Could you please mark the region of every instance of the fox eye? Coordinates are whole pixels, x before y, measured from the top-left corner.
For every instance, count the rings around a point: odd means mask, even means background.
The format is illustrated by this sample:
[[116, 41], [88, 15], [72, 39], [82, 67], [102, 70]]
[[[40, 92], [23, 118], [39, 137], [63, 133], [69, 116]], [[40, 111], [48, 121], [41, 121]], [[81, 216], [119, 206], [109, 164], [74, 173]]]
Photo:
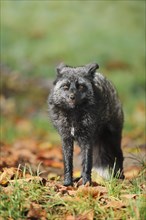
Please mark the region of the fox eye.
[[84, 90], [85, 88], [85, 86], [83, 85], [79, 85], [78, 88], [80, 91]]
[[69, 90], [69, 85], [64, 85], [63, 88], [65, 90]]

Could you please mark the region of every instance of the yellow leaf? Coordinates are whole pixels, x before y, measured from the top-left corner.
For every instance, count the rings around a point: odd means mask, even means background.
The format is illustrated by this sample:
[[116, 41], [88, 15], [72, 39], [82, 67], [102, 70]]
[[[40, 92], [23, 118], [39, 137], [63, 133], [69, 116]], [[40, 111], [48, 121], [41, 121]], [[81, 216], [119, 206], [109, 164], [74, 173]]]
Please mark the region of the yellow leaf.
[[19, 171], [17, 168], [12, 167], [10, 168], [3, 168], [3, 171], [0, 176], [0, 185], [5, 186], [7, 185], [12, 178], [14, 178], [15, 175], [19, 175], [17, 176], [21, 175], [20, 169]]
[[81, 176], [81, 171], [79, 170], [75, 170], [74, 173], [74, 177], [76, 178]]

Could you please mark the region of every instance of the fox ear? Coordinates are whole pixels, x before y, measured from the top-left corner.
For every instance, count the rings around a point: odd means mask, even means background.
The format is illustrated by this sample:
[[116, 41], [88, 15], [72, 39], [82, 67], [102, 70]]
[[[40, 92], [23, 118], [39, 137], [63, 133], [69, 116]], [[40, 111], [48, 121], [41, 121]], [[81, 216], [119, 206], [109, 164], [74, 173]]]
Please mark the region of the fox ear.
[[96, 69], [100, 68], [98, 67], [100, 66], [96, 63], [89, 63], [91, 64], [87, 64], [85, 67], [87, 71], [87, 73], [91, 75], [91, 74], [95, 73]]
[[60, 63], [56, 68], [58, 75], [60, 75], [64, 67], [66, 67], [66, 65], [64, 63]]
[[56, 67], [57, 75], [56, 80], [52, 83], [55, 85], [62, 76], [63, 74], [63, 70], [66, 66], [67, 67], [64, 63], [61, 63], [57, 66]]

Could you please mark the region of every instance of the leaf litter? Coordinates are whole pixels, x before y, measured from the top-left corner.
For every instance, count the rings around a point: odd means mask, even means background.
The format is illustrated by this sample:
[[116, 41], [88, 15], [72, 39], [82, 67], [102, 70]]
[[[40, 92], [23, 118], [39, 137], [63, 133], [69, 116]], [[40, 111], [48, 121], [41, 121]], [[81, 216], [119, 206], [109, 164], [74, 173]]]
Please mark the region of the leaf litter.
[[[26, 199], [24, 207], [24, 212], [27, 219], [43, 219], [41, 220], [49, 219], [48, 214], [51, 209], [52, 216], [56, 216], [57, 212], [61, 212], [62, 217], [57, 219], [65, 219], [69, 220], [73, 219], [84, 220], [102, 219], [102, 215], [108, 216], [111, 212], [115, 213], [115, 219], [122, 219], [122, 217], [116, 217], [118, 216], [127, 215], [130, 220], [130, 214], [128, 215], [126, 210], [131, 208], [131, 203], [136, 216], [139, 218], [140, 214], [136, 204], [142, 198], [144, 198], [146, 187], [144, 182], [141, 182], [136, 193], [128, 192], [135, 178], [140, 178], [141, 174], [144, 176], [145, 172], [142, 168], [136, 166], [128, 167], [125, 171], [126, 179], [122, 182], [119, 180], [115, 180], [117, 181], [116, 185], [121, 184], [121, 192], [116, 196], [110, 196], [107, 183], [105, 184], [104, 180], [98, 182], [98, 178], [93, 181], [90, 187], [88, 183], [84, 186], [82, 186], [82, 177], [76, 183], [75, 181], [74, 186], [63, 186], [62, 184], [63, 172], [62, 174], [63, 166], [61, 148], [57, 146], [55, 147], [50, 146], [46, 147], [46, 141], [44, 145], [39, 143], [37, 140], [22, 140], [17, 140], [13, 145], [13, 149], [11, 146], [2, 144], [3, 149], [5, 146], [5, 151], [1, 154], [3, 155], [1, 163], [0, 182], [2, 193], [6, 195], [11, 196], [15, 187], [16, 182], [21, 187], [28, 196]], [[44, 191], [37, 200], [29, 199], [29, 185], [40, 185], [40, 190]], [[60, 176], [58, 176], [56, 170], [60, 170]], [[46, 173], [42, 173], [45, 169]], [[79, 174], [79, 170], [75, 171]], [[49, 165], [49, 170], [46, 169]], [[49, 209], [49, 205], [52, 207]], [[41, 164], [38, 166], [41, 161]], [[114, 184], [113, 189], [114, 191]]]

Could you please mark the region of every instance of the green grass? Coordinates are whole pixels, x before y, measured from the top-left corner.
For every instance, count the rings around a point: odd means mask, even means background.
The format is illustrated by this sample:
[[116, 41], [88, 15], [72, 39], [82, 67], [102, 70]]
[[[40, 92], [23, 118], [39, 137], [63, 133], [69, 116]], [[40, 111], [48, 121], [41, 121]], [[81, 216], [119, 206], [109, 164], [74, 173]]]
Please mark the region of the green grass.
[[[57, 191], [57, 184], [61, 184], [58, 182], [49, 180], [45, 185], [40, 182], [33, 179], [29, 182], [25, 181], [25, 176], [23, 175], [24, 180], [20, 182], [18, 177], [14, 178], [16, 179], [6, 187], [1, 187], [1, 196], [0, 212], [2, 219], [12, 218], [15, 219], [27, 219], [27, 215], [32, 209], [32, 205], [35, 204], [36, 205], [40, 215], [45, 212], [46, 219], [65, 219], [65, 216], [71, 215], [75, 217], [85, 215], [90, 212], [94, 212], [94, 219], [103, 219], [103, 215], [107, 219], [119, 219], [124, 220], [132, 218], [135, 220], [141, 219], [145, 219], [146, 213], [144, 207], [145, 202], [142, 194], [144, 193], [144, 188], [142, 188], [142, 183], [144, 186], [145, 178], [144, 172], [142, 172], [141, 175], [130, 181], [126, 180], [122, 181], [122, 182], [118, 180], [113, 178], [109, 181], [105, 181], [104, 184], [107, 190], [107, 194], [102, 193], [102, 191], [97, 195], [95, 189], [91, 187], [82, 187], [71, 189], [74, 191], [75, 189], [75, 195], [67, 195], [68, 187], [63, 191]], [[112, 201], [115, 202], [122, 202], [125, 207], [117, 208], [111, 204], [111, 207], [106, 207], [106, 204]], [[132, 198], [127, 200], [122, 199], [122, 195], [127, 195], [136, 194], [136, 198]], [[36, 217], [37, 211], [33, 212], [33, 217]]]

